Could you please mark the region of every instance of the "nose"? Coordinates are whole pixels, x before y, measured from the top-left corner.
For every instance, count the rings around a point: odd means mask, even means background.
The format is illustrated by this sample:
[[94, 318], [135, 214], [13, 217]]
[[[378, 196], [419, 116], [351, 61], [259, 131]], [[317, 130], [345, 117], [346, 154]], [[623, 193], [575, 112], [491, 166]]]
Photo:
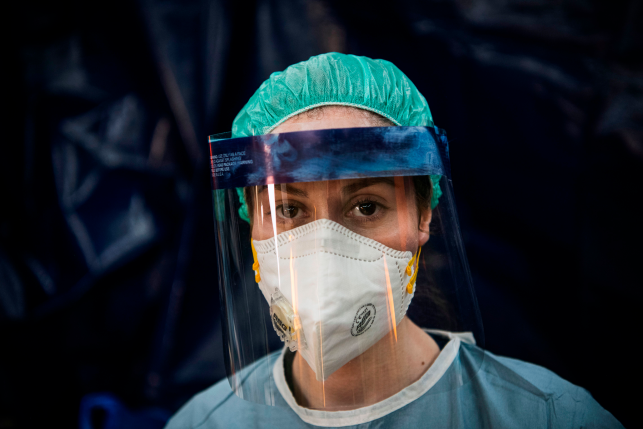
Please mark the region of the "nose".
[[339, 189], [334, 189], [337, 188], [336, 184], [331, 181], [324, 182], [313, 182], [309, 191], [309, 197], [313, 205], [313, 220], [324, 219], [329, 219], [340, 223], [341, 218], [337, 212], [341, 212], [341, 201], [338, 201], [339, 197], [338, 196]]

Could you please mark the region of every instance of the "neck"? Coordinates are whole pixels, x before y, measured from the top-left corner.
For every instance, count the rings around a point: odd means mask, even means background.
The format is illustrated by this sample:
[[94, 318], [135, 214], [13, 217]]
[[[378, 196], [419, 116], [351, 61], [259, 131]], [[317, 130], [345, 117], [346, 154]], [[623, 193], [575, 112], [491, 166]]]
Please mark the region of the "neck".
[[293, 393], [299, 405], [313, 409], [322, 409], [328, 411], [349, 410], [375, 404], [397, 393], [416, 381], [421, 377], [436, 359], [440, 351], [434, 340], [406, 317], [397, 325], [397, 342], [392, 331], [362, 354], [339, 369], [323, 382], [316, 381], [315, 373], [299, 353], [295, 355], [292, 368]]

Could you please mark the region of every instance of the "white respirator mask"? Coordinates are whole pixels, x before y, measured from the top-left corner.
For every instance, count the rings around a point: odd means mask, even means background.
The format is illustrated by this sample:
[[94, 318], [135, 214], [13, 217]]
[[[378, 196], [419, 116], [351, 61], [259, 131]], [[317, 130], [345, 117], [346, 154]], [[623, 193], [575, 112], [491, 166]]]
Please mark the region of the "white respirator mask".
[[355, 233], [335, 222], [327, 219], [321, 219], [265, 240], [252, 242], [256, 279], [263, 294], [270, 306], [270, 316], [275, 330], [291, 351], [298, 351], [315, 372], [318, 381], [324, 380], [344, 365], [366, 351], [392, 330], [397, 337], [396, 327], [405, 315], [415, 291], [419, 253], [415, 257], [412, 252], [394, 250], [378, 242]]

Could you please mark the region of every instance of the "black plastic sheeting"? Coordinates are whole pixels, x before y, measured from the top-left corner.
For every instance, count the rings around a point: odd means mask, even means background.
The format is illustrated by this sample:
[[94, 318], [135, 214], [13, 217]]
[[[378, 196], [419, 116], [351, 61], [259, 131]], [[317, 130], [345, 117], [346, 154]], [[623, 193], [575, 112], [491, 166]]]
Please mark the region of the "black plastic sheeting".
[[3, 144], [0, 150], [2, 206], [0, 219], [0, 426], [8, 428], [92, 425], [106, 427], [101, 415], [79, 418], [82, 398], [95, 398], [141, 418], [137, 410], [154, 409], [157, 416], [177, 410], [188, 398], [224, 376], [206, 135], [229, 130], [235, 115], [268, 74], [321, 52], [336, 51], [387, 59], [401, 68], [427, 97], [437, 125], [448, 131], [457, 203], [490, 351], [542, 365], [586, 389], [626, 426], [635, 424], [635, 389], [642, 383], [636, 349], [641, 321], [641, 186], [643, 182], [643, 6], [636, 0], [615, 3], [592, 0], [478, 1], [443, 0], [386, 2], [302, 0], [213, 1], [143, 0], [134, 3], [24, 2], [2, 17], [12, 36], [4, 40]]

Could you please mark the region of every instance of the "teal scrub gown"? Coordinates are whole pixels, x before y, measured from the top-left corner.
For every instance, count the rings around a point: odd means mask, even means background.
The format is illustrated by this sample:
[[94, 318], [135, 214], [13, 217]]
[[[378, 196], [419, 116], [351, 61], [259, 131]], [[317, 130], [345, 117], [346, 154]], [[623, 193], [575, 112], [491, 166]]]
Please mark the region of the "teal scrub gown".
[[471, 336], [442, 332], [431, 332], [432, 336], [442, 344], [440, 355], [419, 381], [380, 403], [354, 410], [333, 412], [306, 409], [297, 405], [285, 380], [284, 361], [289, 356], [285, 351], [273, 353], [247, 370], [255, 385], [262, 382], [277, 406], [261, 405], [241, 399], [233, 393], [227, 379], [198, 394], [179, 410], [167, 424], [166, 429], [191, 428], [277, 428], [281, 429], [327, 427], [370, 428], [445, 428], [455, 429], [486, 428], [617, 428], [623, 427], [612, 415], [598, 404], [587, 391], [564, 380], [547, 369], [518, 360], [497, 356], [474, 345]]

